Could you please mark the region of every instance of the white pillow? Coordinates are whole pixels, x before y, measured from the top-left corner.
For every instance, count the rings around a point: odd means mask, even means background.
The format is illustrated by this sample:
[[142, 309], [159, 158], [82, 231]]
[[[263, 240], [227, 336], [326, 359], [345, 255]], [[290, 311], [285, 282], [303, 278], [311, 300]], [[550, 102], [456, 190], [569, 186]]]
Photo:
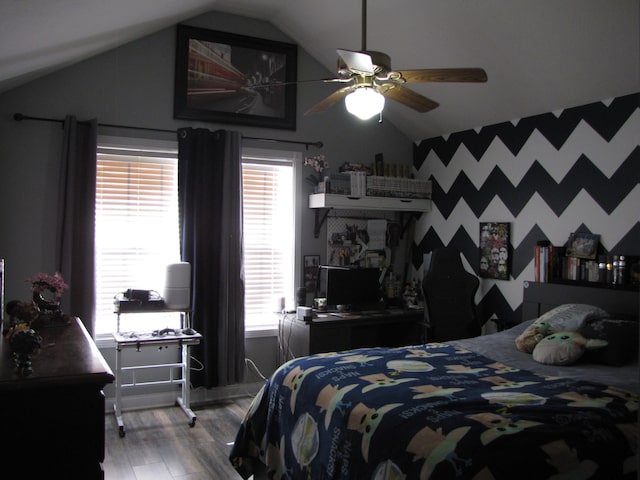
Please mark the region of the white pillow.
[[587, 320], [608, 318], [609, 314], [604, 310], [596, 306], [585, 304], [563, 304], [541, 315], [536, 321], [536, 323], [543, 322], [547, 322], [552, 332], [563, 331], [577, 331]]

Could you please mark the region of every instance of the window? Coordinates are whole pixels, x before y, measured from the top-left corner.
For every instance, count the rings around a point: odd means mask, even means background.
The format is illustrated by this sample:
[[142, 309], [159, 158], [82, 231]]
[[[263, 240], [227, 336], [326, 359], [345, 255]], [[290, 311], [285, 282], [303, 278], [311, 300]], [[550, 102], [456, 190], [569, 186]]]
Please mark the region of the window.
[[[128, 288], [153, 290], [163, 288], [166, 265], [180, 260], [177, 179], [177, 143], [144, 141], [144, 146], [127, 145], [120, 139], [100, 138], [97, 159], [96, 208], [96, 335], [116, 332], [116, 317], [114, 313], [114, 297]], [[245, 323], [248, 331], [277, 328], [277, 299], [285, 297], [287, 306], [293, 305], [294, 280], [298, 274], [295, 258], [300, 258], [297, 223], [292, 219], [299, 218], [295, 200], [298, 171], [295, 166], [299, 153], [244, 149], [242, 166], [244, 213]], [[163, 314], [163, 319], [154, 314], [121, 315], [121, 329], [138, 331], [179, 326], [179, 314]]]
[[[100, 138], [97, 159], [95, 238], [96, 286], [96, 335], [109, 334], [116, 331], [116, 316], [114, 312], [114, 297], [128, 288], [154, 290], [163, 288], [166, 265], [180, 261], [177, 184], [177, 145], [173, 142], [155, 142], [145, 141], [145, 147], [126, 145], [117, 139]], [[163, 314], [121, 315], [121, 329], [141, 331], [168, 327], [179, 328], [179, 313]]]
[[245, 322], [247, 330], [256, 330], [276, 327], [278, 322], [277, 312], [280, 298], [285, 298], [286, 305], [293, 305], [294, 280], [296, 276], [297, 241], [295, 189], [296, 182], [295, 155], [289, 152], [270, 153], [258, 152], [245, 149], [243, 153], [242, 175], [243, 181], [245, 297]]

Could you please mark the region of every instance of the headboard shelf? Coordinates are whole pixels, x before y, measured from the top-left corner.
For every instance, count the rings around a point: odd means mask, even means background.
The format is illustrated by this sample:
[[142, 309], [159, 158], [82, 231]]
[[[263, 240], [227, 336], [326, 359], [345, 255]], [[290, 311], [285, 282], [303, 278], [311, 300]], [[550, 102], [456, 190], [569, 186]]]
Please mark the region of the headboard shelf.
[[636, 291], [616, 288], [604, 288], [596, 286], [587, 286], [561, 283], [543, 283], [524, 281], [523, 286], [523, 294], [522, 317], [523, 321], [535, 318], [557, 306], [568, 303], [581, 303], [593, 305], [600, 307], [607, 311], [612, 318], [638, 319], [640, 307], [640, 293]]
[[[581, 287], [585, 287], [609, 290], [624, 291], [640, 292], [640, 285], [636, 284], [629, 284], [617, 285], [609, 283], [600, 283], [583, 281], [562, 279], [554, 279], [553, 281], [548, 283], [564, 285], [568, 285]], [[538, 283], [536, 282], [528, 282], [531, 283]]]

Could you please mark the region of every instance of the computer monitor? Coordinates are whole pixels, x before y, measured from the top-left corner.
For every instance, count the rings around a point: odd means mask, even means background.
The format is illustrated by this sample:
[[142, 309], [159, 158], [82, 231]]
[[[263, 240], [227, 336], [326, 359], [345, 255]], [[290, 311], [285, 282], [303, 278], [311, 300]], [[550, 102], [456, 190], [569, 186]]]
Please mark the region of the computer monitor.
[[334, 311], [338, 305], [348, 305], [351, 311], [376, 309], [380, 308], [381, 290], [379, 279], [381, 273], [378, 268], [363, 268], [321, 265], [319, 269], [316, 297], [325, 297], [327, 301], [327, 308]]

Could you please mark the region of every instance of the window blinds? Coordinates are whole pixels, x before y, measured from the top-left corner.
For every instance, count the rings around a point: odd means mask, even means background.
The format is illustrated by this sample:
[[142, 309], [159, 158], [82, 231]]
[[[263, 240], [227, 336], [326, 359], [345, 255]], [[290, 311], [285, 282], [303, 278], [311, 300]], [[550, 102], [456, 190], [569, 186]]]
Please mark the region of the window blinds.
[[107, 333], [115, 331], [114, 298], [117, 294], [129, 288], [157, 290], [163, 288], [166, 265], [179, 260], [179, 242], [177, 188], [177, 154], [169, 151], [140, 151], [100, 148], [97, 157], [96, 206], [96, 333]]
[[290, 296], [293, 289], [293, 253], [294, 231], [293, 170], [291, 163], [265, 162], [259, 164], [245, 159], [242, 172], [243, 184], [245, 283], [245, 309], [246, 323], [248, 327], [273, 326], [279, 298]]

